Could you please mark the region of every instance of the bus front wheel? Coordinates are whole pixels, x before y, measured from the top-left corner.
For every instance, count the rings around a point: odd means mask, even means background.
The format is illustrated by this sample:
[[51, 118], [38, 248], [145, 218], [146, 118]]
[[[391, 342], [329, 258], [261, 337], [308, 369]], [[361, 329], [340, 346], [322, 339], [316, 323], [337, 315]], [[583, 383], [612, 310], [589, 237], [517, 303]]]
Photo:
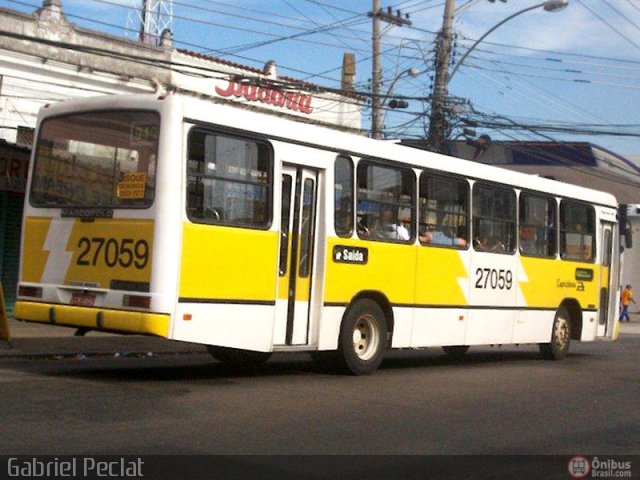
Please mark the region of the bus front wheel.
[[556, 313], [553, 325], [550, 343], [539, 344], [540, 353], [544, 359], [553, 360], [559, 360], [564, 359], [567, 355], [569, 350], [571, 334], [570, 317], [568, 310], [562, 305]]
[[338, 358], [341, 369], [346, 372], [355, 375], [368, 375], [375, 371], [382, 361], [386, 347], [387, 329], [386, 318], [380, 306], [371, 299], [361, 299], [352, 305], [342, 323], [339, 341], [339, 354]]
[[264, 364], [271, 357], [271, 352], [261, 352], [215, 346], [208, 345], [207, 348], [213, 358], [225, 364], [235, 366], [255, 366]]

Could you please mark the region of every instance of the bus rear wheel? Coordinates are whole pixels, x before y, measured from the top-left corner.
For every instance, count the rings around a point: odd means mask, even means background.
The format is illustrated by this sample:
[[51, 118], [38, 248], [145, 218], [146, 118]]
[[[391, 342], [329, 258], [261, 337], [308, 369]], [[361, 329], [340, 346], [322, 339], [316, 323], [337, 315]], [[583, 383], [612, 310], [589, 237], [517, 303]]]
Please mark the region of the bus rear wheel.
[[562, 305], [556, 313], [553, 325], [550, 343], [539, 344], [540, 353], [544, 359], [553, 360], [559, 360], [564, 359], [567, 355], [569, 350], [571, 334], [570, 317], [568, 310]]
[[368, 375], [375, 371], [382, 361], [386, 347], [387, 325], [384, 313], [377, 303], [369, 299], [363, 299], [355, 302], [351, 307], [342, 323], [339, 341], [339, 351], [338, 360], [340, 369], [354, 375]]
[[207, 349], [213, 358], [225, 364], [235, 366], [254, 366], [261, 365], [267, 362], [271, 355], [271, 352], [261, 352], [207, 345]]

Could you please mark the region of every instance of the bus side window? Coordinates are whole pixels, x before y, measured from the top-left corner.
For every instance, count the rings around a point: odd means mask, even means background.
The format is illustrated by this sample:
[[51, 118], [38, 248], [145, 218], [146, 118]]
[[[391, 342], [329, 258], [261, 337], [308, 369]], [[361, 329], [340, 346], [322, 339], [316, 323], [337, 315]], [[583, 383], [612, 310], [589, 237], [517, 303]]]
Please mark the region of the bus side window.
[[423, 171], [420, 177], [419, 220], [419, 238], [421, 243], [425, 245], [459, 248], [466, 248], [468, 244], [468, 223], [469, 185], [466, 180], [456, 179], [443, 176], [437, 176]]
[[591, 262], [594, 260], [595, 244], [595, 212], [592, 206], [576, 202], [563, 200], [560, 205], [560, 223], [561, 227], [560, 236], [561, 258], [567, 260]]
[[475, 183], [473, 189], [473, 243], [476, 251], [487, 251], [495, 253], [514, 253], [516, 244], [515, 238], [516, 214], [516, 196], [514, 190], [498, 186]]
[[239, 137], [233, 137], [194, 127], [188, 135], [187, 179], [187, 213], [190, 220], [199, 223], [206, 223], [257, 228], [268, 228], [271, 220], [273, 181], [273, 156], [270, 146], [265, 142]]
[[414, 225], [416, 180], [413, 171], [407, 168], [391, 167], [379, 165], [364, 159], [357, 165], [357, 231], [360, 238], [382, 241], [390, 241], [406, 243], [411, 243], [415, 237]]
[[341, 237], [350, 237], [353, 232], [353, 226], [354, 220], [353, 216], [354, 188], [354, 169], [352, 160], [348, 157], [344, 156], [338, 156], [335, 163], [335, 172], [334, 195], [335, 200], [334, 211], [335, 230], [337, 235]]
[[530, 256], [555, 257], [557, 249], [556, 203], [554, 198], [526, 193], [521, 193], [519, 207], [519, 250], [521, 255]]

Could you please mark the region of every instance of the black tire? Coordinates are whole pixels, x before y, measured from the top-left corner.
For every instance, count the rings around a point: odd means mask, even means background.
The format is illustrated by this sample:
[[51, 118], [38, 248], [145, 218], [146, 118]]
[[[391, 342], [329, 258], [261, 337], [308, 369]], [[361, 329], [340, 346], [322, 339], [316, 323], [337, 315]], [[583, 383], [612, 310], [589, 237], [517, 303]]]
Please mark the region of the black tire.
[[445, 353], [450, 357], [458, 360], [463, 358], [468, 350], [469, 350], [469, 346], [464, 345], [460, 346], [443, 346], [442, 348]]
[[267, 362], [271, 355], [271, 352], [261, 352], [207, 345], [207, 348], [212, 357], [225, 364], [235, 366], [243, 366], [245, 367], [261, 365]]
[[383, 311], [377, 303], [369, 299], [363, 299], [357, 301], [350, 307], [342, 323], [339, 340], [339, 346], [337, 358], [338, 367], [341, 371], [354, 375], [369, 375], [377, 369], [382, 361], [386, 349], [387, 335], [387, 322]]
[[567, 355], [569, 350], [571, 338], [571, 331], [570, 314], [566, 307], [561, 306], [556, 313], [552, 330], [550, 343], [539, 344], [540, 353], [544, 359], [551, 360], [563, 360]]

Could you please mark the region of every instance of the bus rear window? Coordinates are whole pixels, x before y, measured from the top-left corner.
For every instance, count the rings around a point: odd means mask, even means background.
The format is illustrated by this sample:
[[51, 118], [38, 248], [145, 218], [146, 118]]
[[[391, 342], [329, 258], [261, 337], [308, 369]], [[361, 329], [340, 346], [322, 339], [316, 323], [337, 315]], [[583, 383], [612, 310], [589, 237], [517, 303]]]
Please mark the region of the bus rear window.
[[89, 207], [112, 208], [145, 208], [151, 205], [154, 197], [156, 164], [158, 149], [160, 119], [157, 113], [137, 111], [103, 111], [48, 118], [42, 123], [37, 141], [30, 196], [31, 205], [38, 207]]

